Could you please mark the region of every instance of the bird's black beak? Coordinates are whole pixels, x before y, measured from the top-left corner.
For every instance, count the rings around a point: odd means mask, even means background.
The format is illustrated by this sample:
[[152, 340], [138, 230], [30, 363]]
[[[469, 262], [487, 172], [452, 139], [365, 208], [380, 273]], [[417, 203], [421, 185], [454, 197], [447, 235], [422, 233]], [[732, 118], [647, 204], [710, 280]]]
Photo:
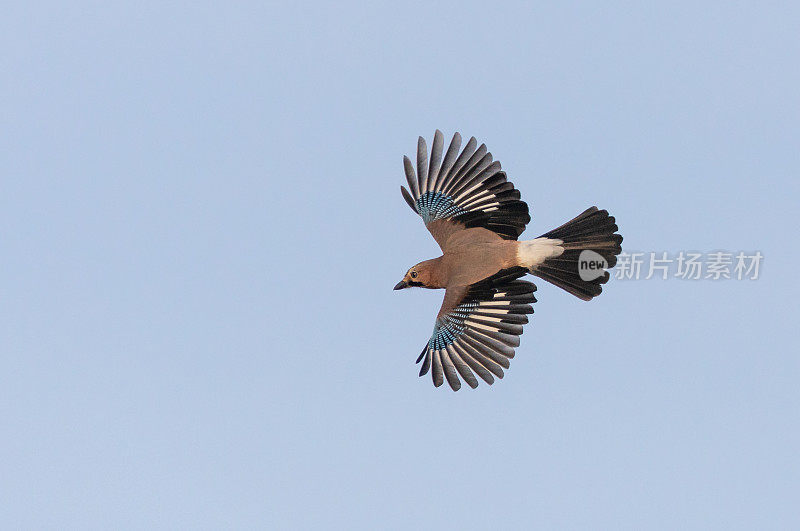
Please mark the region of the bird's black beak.
[[403, 289], [408, 287], [408, 284], [404, 281], [400, 281], [399, 283], [394, 286], [393, 290], [398, 290]]

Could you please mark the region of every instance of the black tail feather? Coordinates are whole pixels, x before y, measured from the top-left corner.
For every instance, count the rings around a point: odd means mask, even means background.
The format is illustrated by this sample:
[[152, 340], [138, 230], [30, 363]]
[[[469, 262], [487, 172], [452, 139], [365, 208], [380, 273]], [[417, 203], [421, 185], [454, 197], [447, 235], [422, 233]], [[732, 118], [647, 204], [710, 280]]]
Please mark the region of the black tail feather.
[[605, 270], [599, 277], [584, 281], [579, 272], [579, 257], [583, 251], [590, 250], [602, 256], [609, 268], [614, 266], [621, 251], [622, 236], [616, 233], [618, 227], [615, 223], [615, 218], [605, 210], [600, 210], [596, 207], [591, 207], [573, 219], [540, 237], [561, 240], [564, 252], [556, 257], [549, 258], [531, 270], [533, 274], [549, 282], [584, 300], [591, 300], [602, 292], [602, 285], [608, 281], [609, 273]]

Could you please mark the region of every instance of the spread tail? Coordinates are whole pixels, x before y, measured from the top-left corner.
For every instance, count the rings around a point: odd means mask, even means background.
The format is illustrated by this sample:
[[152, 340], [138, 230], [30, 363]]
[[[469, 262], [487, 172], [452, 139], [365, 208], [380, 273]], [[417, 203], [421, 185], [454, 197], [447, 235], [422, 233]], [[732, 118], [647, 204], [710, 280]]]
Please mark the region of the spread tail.
[[570, 221], [536, 239], [519, 242], [518, 257], [520, 264], [529, 269], [531, 273], [559, 287], [584, 300], [589, 300], [602, 293], [602, 286], [609, 278], [609, 273], [605, 270], [614, 266], [621, 249], [622, 236], [615, 233], [618, 229], [613, 216], [609, 216], [607, 211], [591, 207]]

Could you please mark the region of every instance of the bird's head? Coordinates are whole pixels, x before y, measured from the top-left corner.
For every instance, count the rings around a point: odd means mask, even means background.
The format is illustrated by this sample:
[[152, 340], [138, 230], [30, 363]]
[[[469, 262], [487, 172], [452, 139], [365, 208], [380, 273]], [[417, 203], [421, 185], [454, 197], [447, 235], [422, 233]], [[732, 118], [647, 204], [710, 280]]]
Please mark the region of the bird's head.
[[429, 260], [417, 264], [411, 267], [400, 282], [394, 286], [393, 290], [398, 290], [410, 287], [416, 287], [435, 288], [439, 287], [434, 280], [434, 262], [437, 260]]

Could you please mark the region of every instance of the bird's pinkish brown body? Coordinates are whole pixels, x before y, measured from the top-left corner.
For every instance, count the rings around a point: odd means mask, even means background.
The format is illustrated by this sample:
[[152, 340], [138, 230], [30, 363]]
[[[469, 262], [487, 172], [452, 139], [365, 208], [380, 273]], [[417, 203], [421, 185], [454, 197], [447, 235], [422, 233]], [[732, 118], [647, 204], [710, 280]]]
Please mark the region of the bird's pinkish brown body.
[[[446, 242], [442, 256], [422, 262], [411, 268], [404, 278], [413, 284], [414, 280], [427, 288], [439, 289], [458, 286], [466, 286], [484, 279], [503, 269], [518, 265], [517, 254], [518, 242], [514, 241], [504, 240], [491, 231], [481, 228], [472, 228], [455, 233]], [[411, 279], [411, 273], [416, 271], [419, 276], [415, 279]]]
[[473, 136], [459, 155], [461, 137], [457, 132], [443, 158], [443, 135], [436, 131], [429, 166], [425, 141], [419, 137], [416, 171], [409, 158], [403, 158], [410, 191], [400, 187], [405, 201], [419, 215], [442, 250], [442, 256], [421, 262], [410, 268], [395, 288], [420, 287], [446, 290], [431, 338], [417, 361], [424, 361], [420, 376], [432, 369], [433, 383], [438, 387], [446, 379], [454, 390], [460, 388], [459, 374], [471, 387], [477, 386], [476, 374], [490, 384], [507, 368], [532, 309], [534, 284], [519, 278], [529, 273], [544, 279], [584, 300], [589, 300], [600, 294], [610, 275], [604, 270], [615, 265], [622, 241], [613, 218], [606, 211], [591, 207], [567, 223], [532, 240], [517, 241], [530, 219], [527, 205], [483, 144], [479, 148]]

